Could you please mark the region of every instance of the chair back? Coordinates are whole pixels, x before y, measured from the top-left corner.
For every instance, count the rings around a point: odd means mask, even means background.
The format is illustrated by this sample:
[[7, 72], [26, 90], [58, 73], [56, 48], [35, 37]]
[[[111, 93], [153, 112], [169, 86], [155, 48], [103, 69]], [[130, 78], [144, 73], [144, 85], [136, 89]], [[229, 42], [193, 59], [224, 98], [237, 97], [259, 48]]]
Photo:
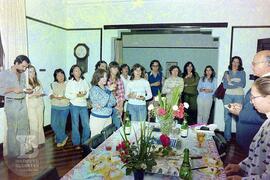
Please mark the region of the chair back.
[[101, 131], [101, 135], [102, 133], [105, 139], [106, 139], [113, 134], [114, 131], [116, 131], [116, 128], [114, 124], [111, 124], [109, 125], [102, 129], [104, 130]]
[[104, 142], [105, 138], [104, 139], [104, 135], [100, 134], [97, 134], [91, 138], [89, 142], [89, 146], [93, 149], [97, 148], [100, 144]]
[[55, 167], [51, 167], [51, 166], [45, 169], [45, 170], [35, 177], [32, 179], [37, 180], [59, 180], [60, 178], [58, 173]]

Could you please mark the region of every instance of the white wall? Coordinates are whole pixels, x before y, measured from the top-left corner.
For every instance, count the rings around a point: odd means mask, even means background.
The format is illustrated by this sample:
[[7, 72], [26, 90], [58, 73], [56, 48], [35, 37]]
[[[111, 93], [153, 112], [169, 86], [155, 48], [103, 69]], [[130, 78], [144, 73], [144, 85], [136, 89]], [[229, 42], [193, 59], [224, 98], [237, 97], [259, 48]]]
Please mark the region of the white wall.
[[71, 27], [102, 27], [103, 25], [116, 24], [127, 24], [160, 23], [184, 23], [207, 22], [229, 22], [229, 25], [262, 25], [270, 23], [269, 13], [270, 5], [270, 1], [260, 0], [244, 0], [246, 1], [238, 0], [231, 1], [225, 0], [216, 1], [210, 0], [199, 1], [197, 0], [166, 0], [130, 1], [122, 0], [124, 1], [114, 0], [109, 1], [67, 0], [74, 3], [67, 3], [66, 16], [66, 26]]
[[25, 0], [26, 2], [26, 16], [29, 16], [36, 19], [42, 20], [46, 22], [60, 26], [65, 26], [66, 12], [66, 7], [65, 0]]
[[100, 31], [98, 30], [85, 30], [83, 31], [68, 31], [66, 32], [67, 36], [66, 55], [66, 62], [67, 72], [69, 72], [70, 67], [74, 64], [76, 64], [76, 59], [73, 54], [74, 50], [74, 47], [79, 43], [85, 43], [89, 48], [88, 67], [88, 71], [84, 76], [88, 82], [90, 82], [92, 78], [92, 74], [93, 74], [95, 69], [95, 65], [100, 59]]
[[[42, 84], [44, 91], [48, 94], [50, 87], [50, 83], [53, 82], [53, 74], [55, 69], [60, 68], [66, 71], [66, 33], [64, 30], [50, 26], [37, 22], [31, 20], [27, 20], [28, 38], [28, 45], [29, 57], [32, 63], [36, 68], [38, 72], [37, 72], [38, 78]], [[45, 103], [44, 126], [50, 124], [50, 101], [47, 95], [44, 98]], [[38, 71], [40, 69], [46, 69], [46, 71]]]

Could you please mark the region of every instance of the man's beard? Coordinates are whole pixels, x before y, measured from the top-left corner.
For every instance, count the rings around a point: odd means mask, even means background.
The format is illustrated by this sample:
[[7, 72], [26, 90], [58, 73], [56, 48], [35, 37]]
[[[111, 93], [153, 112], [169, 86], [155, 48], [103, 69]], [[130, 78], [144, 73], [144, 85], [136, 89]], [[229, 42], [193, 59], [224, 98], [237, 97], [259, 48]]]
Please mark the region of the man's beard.
[[17, 73], [23, 73], [25, 71], [23, 70], [16, 69]]

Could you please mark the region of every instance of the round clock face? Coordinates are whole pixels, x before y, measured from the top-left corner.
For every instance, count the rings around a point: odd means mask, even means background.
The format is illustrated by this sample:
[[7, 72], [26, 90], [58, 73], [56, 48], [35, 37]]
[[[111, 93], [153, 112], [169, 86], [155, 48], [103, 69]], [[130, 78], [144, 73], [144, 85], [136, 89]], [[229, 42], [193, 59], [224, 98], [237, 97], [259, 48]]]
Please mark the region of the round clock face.
[[85, 46], [81, 45], [77, 47], [75, 51], [77, 57], [82, 58], [84, 58], [87, 54], [87, 50]]

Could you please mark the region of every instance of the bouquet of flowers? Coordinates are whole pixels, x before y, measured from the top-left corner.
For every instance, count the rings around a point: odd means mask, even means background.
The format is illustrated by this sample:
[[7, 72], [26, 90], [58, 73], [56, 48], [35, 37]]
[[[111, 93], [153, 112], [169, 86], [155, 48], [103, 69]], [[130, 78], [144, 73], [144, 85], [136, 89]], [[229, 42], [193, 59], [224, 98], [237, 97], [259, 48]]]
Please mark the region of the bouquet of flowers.
[[176, 87], [172, 90], [172, 96], [171, 101], [167, 101], [167, 97], [161, 97], [161, 95], [159, 91], [157, 98], [156, 96], [154, 102], [148, 106], [148, 108], [150, 116], [156, 116], [160, 123], [161, 131], [164, 134], [169, 134], [171, 130], [174, 118], [184, 119], [187, 115], [185, 111], [185, 107], [187, 110], [189, 106], [188, 103], [180, 103], [178, 106], [178, 102], [180, 97], [180, 88]]
[[126, 167], [126, 174], [129, 175], [133, 170], [133, 172], [140, 171], [146, 171], [144, 170], [151, 171], [152, 167], [156, 165], [155, 156], [155, 147], [152, 143], [153, 138], [152, 135], [152, 130], [148, 127], [146, 127], [145, 123], [141, 123], [140, 126], [140, 131], [141, 137], [140, 135], [139, 139], [134, 129], [135, 137], [135, 142], [131, 143], [128, 139], [128, 138], [125, 134], [123, 135], [121, 134], [123, 140], [124, 141], [115, 148], [119, 151], [121, 159], [124, 164], [124, 167]]

